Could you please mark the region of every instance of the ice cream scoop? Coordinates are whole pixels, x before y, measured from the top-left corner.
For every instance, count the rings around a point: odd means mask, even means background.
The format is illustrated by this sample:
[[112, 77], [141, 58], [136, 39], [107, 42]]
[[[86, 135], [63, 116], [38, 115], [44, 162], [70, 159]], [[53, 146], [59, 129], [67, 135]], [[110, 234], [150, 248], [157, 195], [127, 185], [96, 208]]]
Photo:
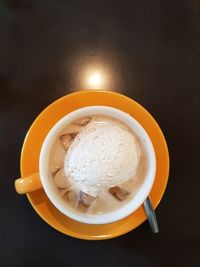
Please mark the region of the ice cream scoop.
[[82, 129], [82, 130], [75, 138], [66, 153], [64, 161], [64, 171], [74, 189], [84, 192], [95, 197], [97, 196], [100, 189], [108, 189], [117, 186], [126, 182], [136, 174], [140, 159], [141, 153], [141, 149], [138, 141], [135, 135], [127, 128], [122, 124], [116, 120], [111, 119], [104, 121], [99, 120], [97, 121], [92, 121]]

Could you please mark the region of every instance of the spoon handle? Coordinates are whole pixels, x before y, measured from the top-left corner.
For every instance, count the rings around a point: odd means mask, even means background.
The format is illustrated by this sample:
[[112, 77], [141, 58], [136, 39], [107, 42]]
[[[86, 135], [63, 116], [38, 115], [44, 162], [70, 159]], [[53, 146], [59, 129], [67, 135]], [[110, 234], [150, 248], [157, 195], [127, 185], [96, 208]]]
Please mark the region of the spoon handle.
[[144, 208], [146, 214], [152, 230], [154, 234], [159, 232], [159, 228], [155, 212], [151, 201], [149, 197], [147, 197], [147, 198], [144, 202], [143, 204]]

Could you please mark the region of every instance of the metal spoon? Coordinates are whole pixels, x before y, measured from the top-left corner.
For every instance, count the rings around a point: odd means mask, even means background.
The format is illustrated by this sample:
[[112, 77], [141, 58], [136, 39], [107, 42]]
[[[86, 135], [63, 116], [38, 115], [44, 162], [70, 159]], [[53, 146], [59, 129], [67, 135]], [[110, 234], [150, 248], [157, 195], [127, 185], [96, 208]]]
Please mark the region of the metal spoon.
[[152, 230], [154, 234], [159, 232], [159, 228], [156, 216], [152, 203], [149, 196], [148, 198], [147, 196], [147, 198], [144, 202], [143, 204], [144, 208], [146, 214]]

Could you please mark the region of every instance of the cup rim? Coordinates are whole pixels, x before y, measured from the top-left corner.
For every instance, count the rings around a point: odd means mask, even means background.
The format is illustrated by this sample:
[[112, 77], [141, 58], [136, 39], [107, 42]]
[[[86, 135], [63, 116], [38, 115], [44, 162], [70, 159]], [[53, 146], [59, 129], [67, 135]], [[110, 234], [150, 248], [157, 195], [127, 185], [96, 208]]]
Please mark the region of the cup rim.
[[[67, 114], [63, 117], [51, 128], [46, 137], [44, 141], [40, 152], [39, 165], [39, 169], [41, 180], [44, 190], [47, 195], [49, 199], [56, 208], [65, 215], [73, 219], [82, 223], [93, 224], [101, 224], [112, 223], [116, 221], [120, 220], [128, 216], [141, 206], [144, 201], [149, 194], [151, 190], [155, 178], [156, 168], [156, 158], [154, 148], [152, 144], [151, 140], [147, 133], [140, 123], [133, 117], [127, 113], [119, 109], [108, 106], [89, 106], [77, 109]], [[134, 197], [123, 206], [120, 208], [114, 211], [102, 214], [94, 214], [96, 215], [77, 213], [73, 208], [66, 209], [66, 205], [61, 205], [61, 202], [51, 188], [48, 177], [45, 173], [47, 168], [46, 165], [48, 164], [46, 159], [46, 155], [48, 155], [55, 136], [57, 135], [66, 124], [71, 122], [81, 116], [91, 115], [98, 114], [106, 115], [122, 120], [128, 127], [132, 128], [140, 140], [141, 141], [143, 137], [146, 150], [148, 156], [147, 159], [149, 163], [148, 170], [145, 176], [144, 182]]]

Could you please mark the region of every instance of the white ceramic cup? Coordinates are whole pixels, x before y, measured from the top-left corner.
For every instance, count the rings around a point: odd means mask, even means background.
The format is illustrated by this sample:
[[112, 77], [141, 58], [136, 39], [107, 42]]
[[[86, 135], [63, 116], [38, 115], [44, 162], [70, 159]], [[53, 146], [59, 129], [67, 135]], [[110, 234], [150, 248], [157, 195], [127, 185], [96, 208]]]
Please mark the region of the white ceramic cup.
[[[65, 215], [75, 220], [83, 223], [92, 224], [102, 224], [111, 223], [117, 221], [126, 217], [132, 213], [138, 208], [140, 207], [149, 194], [153, 184], [155, 176], [156, 168], [156, 159], [154, 149], [150, 139], [148, 135], [142, 126], [131, 116], [129, 114], [117, 109], [111, 107], [105, 106], [90, 106], [78, 109], [68, 114], [58, 121], [52, 128], [49, 132], [45, 139], [41, 150], [39, 162], [39, 172], [41, 181], [44, 189], [48, 197], [55, 207], [61, 212]], [[120, 120], [130, 128], [134, 131], [137, 136], [142, 144], [146, 154], [147, 162], [147, 168], [144, 180], [140, 188], [134, 197], [128, 202], [120, 208], [114, 211], [102, 214], [92, 214], [82, 213], [66, 204], [57, 194], [55, 188], [53, 188], [52, 184], [49, 178], [49, 171], [48, 167], [49, 161], [49, 156], [50, 150], [55, 139], [59, 133], [66, 125], [79, 118], [85, 116], [94, 115], [96, 114], [107, 115]]]

